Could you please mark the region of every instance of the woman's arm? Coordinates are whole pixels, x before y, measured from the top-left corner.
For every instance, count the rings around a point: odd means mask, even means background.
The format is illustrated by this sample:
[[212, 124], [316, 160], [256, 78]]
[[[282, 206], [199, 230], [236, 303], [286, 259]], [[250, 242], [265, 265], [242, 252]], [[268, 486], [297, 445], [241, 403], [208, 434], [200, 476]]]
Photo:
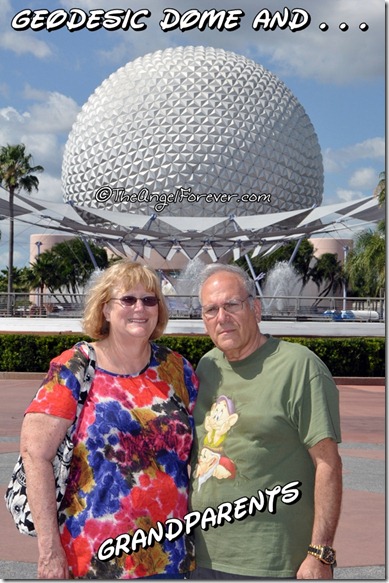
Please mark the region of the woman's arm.
[[58, 525], [55, 485], [52, 463], [59, 445], [63, 440], [71, 421], [66, 419], [42, 413], [26, 413], [23, 423], [21, 434], [21, 452], [26, 475], [28, 501], [30, 506], [38, 538], [39, 559], [38, 564], [38, 579], [67, 579], [69, 576], [66, 556], [60, 540]]

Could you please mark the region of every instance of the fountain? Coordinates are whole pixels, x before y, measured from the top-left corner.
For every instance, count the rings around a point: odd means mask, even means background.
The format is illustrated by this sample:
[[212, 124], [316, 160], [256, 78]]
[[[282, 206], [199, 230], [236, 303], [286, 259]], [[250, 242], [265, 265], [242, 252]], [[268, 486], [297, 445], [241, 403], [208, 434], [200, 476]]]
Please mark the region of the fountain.
[[[198, 299], [198, 291], [199, 277], [206, 265], [199, 257], [189, 261], [178, 277], [174, 281], [168, 280], [164, 275], [165, 283], [162, 287], [169, 291], [164, 291], [169, 307], [171, 315], [186, 317], [196, 317], [200, 316], [200, 303]], [[263, 293], [262, 304], [264, 313], [285, 312], [289, 310], [289, 297], [296, 294], [296, 289], [300, 281], [300, 277], [295, 268], [285, 261], [283, 262], [278, 262], [269, 272], [266, 278], [266, 282]]]
[[296, 289], [300, 282], [300, 277], [295, 268], [286, 261], [282, 261], [275, 264], [273, 268], [269, 272], [266, 278], [263, 295], [264, 295], [263, 302], [264, 313], [270, 313], [273, 311], [283, 312], [288, 311], [289, 305], [289, 297], [295, 295], [296, 295]]
[[200, 303], [198, 299], [198, 283], [200, 274], [207, 265], [197, 256], [194, 260], [189, 260], [186, 266], [174, 282], [174, 292], [167, 295], [167, 301], [172, 315], [175, 311], [179, 315], [192, 317], [196, 317], [200, 315]]

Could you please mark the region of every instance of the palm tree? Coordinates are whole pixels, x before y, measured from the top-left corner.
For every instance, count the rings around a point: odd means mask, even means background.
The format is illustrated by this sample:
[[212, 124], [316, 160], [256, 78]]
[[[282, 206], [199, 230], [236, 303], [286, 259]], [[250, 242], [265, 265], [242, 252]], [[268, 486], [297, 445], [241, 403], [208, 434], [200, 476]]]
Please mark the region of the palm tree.
[[[319, 293], [319, 298], [314, 302], [313, 306], [317, 306], [323, 298], [329, 295], [330, 293], [335, 294], [338, 289], [342, 288], [345, 277], [341, 262], [337, 259], [337, 255], [332, 253], [325, 253], [317, 259], [315, 264], [310, 271], [310, 277], [317, 286]], [[322, 285], [325, 287], [320, 291]]]
[[24, 144], [10, 145], [0, 147], [0, 185], [9, 193], [9, 216], [10, 222], [9, 245], [8, 280], [7, 293], [8, 291], [7, 309], [8, 313], [11, 313], [13, 285], [13, 269], [14, 247], [14, 196], [23, 189], [29, 193], [34, 189], [38, 190], [39, 180], [33, 173], [44, 171], [43, 166], [31, 166], [32, 154], [26, 154], [26, 149]]
[[[28, 281], [29, 275], [29, 269], [25, 267], [21, 268], [13, 267], [13, 279], [14, 291], [18, 294], [18, 298], [14, 306], [24, 307], [28, 307], [28, 299], [29, 285]], [[0, 271], [0, 290], [1, 294], [0, 305], [0, 309], [3, 311], [7, 310], [7, 298], [6, 294], [8, 285], [8, 266], [6, 268]]]
[[385, 252], [385, 236], [384, 223], [382, 220], [375, 231], [367, 230], [360, 233], [356, 239], [354, 249], [349, 253], [346, 265], [346, 272], [348, 277], [349, 285], [354, 295], [374, 297], [379, 297], [385, 288], [385, 273], [386, 269]]
[[[52, 247], [51, 251], [61, 274], [62, 282], [61, 287], [65, 287], [68, 293], [71, 295], [77, 296], [87, 284], [94, 270], [94, 265], [93, 265], [86, 246], [84, 242], [81, 238], [76, 238], [58, 243]], [[108, 265], [108, 260], [106, 250], [92, 242], [89, 242], [89, 247], [94, 257], [99, 269], [105, 269]]]
[[[264, 286], [266, 282], [266, 278], [277, 263], [290, 261], [295, 250], [296, 246], [296, 241], [286, 243], [270, 254], [256, 257], [251, 260], [254, 269], [257, 274], [263, 273], [264, 277], [261, 283]], [[312, 243], [304, 238], [299, 245], [295, 256], [292, 265], [300, 277], [302, 288], [306, 285], [310, 278], [310, 266], [314, 258], [314, 247]], [[245, 269], [245, 259], [238, 259], [237, 264]]]
[[385, 203], [386, 197], [386, 176], [385, 171], [384, 171], [380, 173], [379, 178], [379, 182], [377, 187], [376, 190], [378, 198], [379, 205], [381, 206]]
[[[15, 267], [13, 269], [13, 279], [14, 291], [18, 293], [28, 293], [30, 288], [28, 280], [29, 276], [29, 269], [26, 267], [19, 268]], [[0, 271], [0, 293], [7, 293], [8, 279], [8, 267]]]
[[[77, 302], [77, 297], [88, 282], [94, 270], [94, 268], [84, 242], [79, 238], [73, 239], [55, 244], [52, 248], [41, 253], [30, 267], [30, 289], [40, 288], [42, 294], [45, 286], [49, 291], [57, 300], [59, 295], [62, 295], [64, 301], [69, 301], [64, 296], [69, 296]], [[91, 242], [89, 246], [93, 254], [99, 269], [105, 269], [108, 265], [108, 260], [106, 250], [96, 245]]]
[[[385, 220], [380, 220], [375, 230], [368, 229], [363, 231], [357, 236], [353, 250], [349, 253], [345, 267], [350, 286], [354, 295], [362, 296], [379, 297], [385, 289], [386, 257], [385, 230]], [[381, 172], [379, 176], [379, 182], [374, 194], [378, 197], [379, 206], [384, 206], [386, 198], [386, 183], [385, 172]]]
[[39, 290], [38, 292], [37, 301], [39, 309], [39, 314], [42, 314], [43, 303], [45, 287], [53, 294], [55, 299], [59, 302], [54, 293], [58, 288], [57, 285], [58, 278], [57, 273], [57, 267], [54, 262], [54, 257], [50, 250], [48, 250], [38, 256], [34, 262], [28, 270], [29, 274], [28, 281], [30, 291], [35, 290]]

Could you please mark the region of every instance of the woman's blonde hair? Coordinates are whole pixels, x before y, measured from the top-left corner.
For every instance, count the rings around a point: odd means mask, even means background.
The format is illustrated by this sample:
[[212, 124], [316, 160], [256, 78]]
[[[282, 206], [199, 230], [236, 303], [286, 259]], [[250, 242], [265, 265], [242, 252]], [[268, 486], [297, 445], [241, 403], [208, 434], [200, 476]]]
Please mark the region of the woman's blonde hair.
[[83, 321], [83, 331], [93, 339], [105, 339], [109, 334], [109, 323], [104, 316], [103, 307], [116, 294], [127, 291], [139, 284], [143, 285], [146, 290], [155, 294], [159, 301], [158, 306], [158, 322], [150, 338], [152, 340], [159, 338], [163, 333], [168, 322], [169, 316], [168, 310], [157, 273], [152, 269], [127, 259], [123, 259], [116, 262], [96, 277], [88, 290], [86, 297]]

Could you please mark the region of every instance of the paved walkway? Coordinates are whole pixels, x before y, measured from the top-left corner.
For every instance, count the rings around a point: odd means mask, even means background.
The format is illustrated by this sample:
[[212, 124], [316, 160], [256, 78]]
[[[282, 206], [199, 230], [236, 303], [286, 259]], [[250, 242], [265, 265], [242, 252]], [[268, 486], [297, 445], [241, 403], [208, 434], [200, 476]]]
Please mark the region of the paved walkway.
[[[338, 566], [335, 570], [335, 578], [352, 580], [385, 579], [385, 386], [339, 384], [343, 441], [340, 447], [344, 471], [344, 494], [343, 507], [335, 544], [338, 556]], [[18, 379], [0, 379], [0, 495], [2, 500], [19, 448], [19, 435], [24, 409], [32, 398], [39, 383], [39, 379]], [[0, 501], [0, 520], [2, 527], [0, 543], [0, 579], [36, 579], [37, 544], [36, 539], [19, 534], [4, 504]]]

